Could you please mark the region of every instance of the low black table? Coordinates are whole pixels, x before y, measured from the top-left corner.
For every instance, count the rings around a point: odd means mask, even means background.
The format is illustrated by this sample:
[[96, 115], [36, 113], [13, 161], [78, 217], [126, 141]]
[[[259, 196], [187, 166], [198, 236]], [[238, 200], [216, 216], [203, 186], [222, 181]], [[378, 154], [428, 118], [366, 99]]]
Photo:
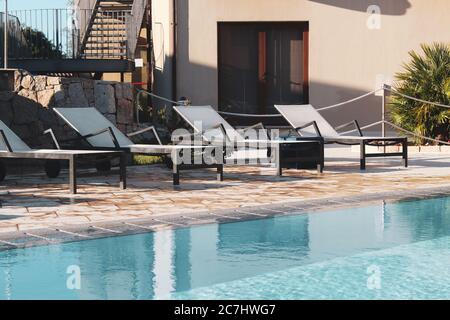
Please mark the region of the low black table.
[[291, 168], [304, 169], [317, 168], [318, 173], [322, 173], [324, 168], [324, 140], [320, 137], [281, 139], [263, 141], [265, 140], [254, 140], [248, 139], [239, 143], [239, 147], [262, 149], [268, 149], [271, 154], [274, 158], [275, 165], [277, 170], [275, 175], [282, 176], [282, 168]]
[[[15, 151], [11, 152], [5, 151], [0, 151], [0, 159], [32, 159], [47, 160], [46, 167], [46, 172], [49, 177], [56, 177], [59, 175], [60, 167], [58, 160], [69, 161], [69, 183], [70, 191], [73, 195], [77, 193], [77, 165], [79, 161], [83, 161], [85, 160], [95, 162], [100, 158], [120, 158], [120, 167], [119, 172], [121, 189], [126, 189], [126, 154], [121, 151], [111, 151], [71, 150], [37, 149], [39, 150]], [[4, 164], [0, 164], [0, 176], [4, 178], [6, 172], [6, 168]]]

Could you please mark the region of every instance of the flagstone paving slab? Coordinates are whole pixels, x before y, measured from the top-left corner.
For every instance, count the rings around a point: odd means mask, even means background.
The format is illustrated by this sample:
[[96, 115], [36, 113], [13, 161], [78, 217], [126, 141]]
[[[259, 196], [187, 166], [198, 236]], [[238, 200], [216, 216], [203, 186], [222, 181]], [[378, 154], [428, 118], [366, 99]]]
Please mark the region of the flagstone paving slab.
[[[277, 214], [278, 209], [269, 209], [283, 207], [284, 214], [310, 208], [315, 201], [332, 206], [346, 205], [361, 202], [351, 200], [365, 195], [365, 201], [372, 201], [380, 196], [413, 191], [419, 194], [428, 195], [427, 189], [432, 188], [436, 196], [442, 188], [444, 195], [450, 188], [450, 155], [434, 154], [411, 154], [410, 168], [402, 168], [398, 160], [377, 159], [370, 161], [366, 171], [359, 171], [357, 154], [345, 159], [341, 159], [348, 154], [341, 155], [334, 159], [327, 159], [325, 172], [321, 175], [312, 170], [283, 170], [284, 177], [275, 177], [275, 169], [246, 166], [225, 167], [225, 181], [217, 182], [214, 170], [182, 171], [181, 176], [181, 185], [173, 188], [171, 171], [160, 165], [128, 168], [128, 189], [122, 191], [118, 189], [116, 176], [80, 179], [79, 193], [73, 196], [67, 193], [67, 171], [59, 179], [51, 180], [40, 174], [9, 176], [0, 186], [0, 240], [2, 235], [39, 229], [76, 228], [89, 224], [116, 223], [126, 229], [124, 223], [138, 219], [153, 219], [161, 225], [179, 225], [210, 222], [226, 222]], [[265, 205], [264, 209], [254, 209]], [[141, 229], [146, 230], [145, 224]]]

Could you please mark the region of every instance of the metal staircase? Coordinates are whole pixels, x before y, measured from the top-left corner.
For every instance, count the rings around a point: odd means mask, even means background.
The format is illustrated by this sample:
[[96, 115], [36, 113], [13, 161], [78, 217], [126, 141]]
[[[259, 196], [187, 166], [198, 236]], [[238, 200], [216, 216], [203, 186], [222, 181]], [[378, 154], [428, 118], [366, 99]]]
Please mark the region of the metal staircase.
[[17, 10], [12, 12], [8, 30], [11, 35], [9, 50], [10, 67], [25, 69], [36, 74], [63, 73], [94, 73], [98, 75], [104, 73], [121, 73], [134, 71], [134, 55], [149, 0], [75, 0], [76, 9], [47, 9]]
[[89, 18], [86, 22], [86, 27], [81, 36], [80, 57], [87, 59], [127, 59], [128, 44], [127, 35], [127, 25], [130, 21], [131, 12], [133, 7], [133, 0], [118, 0], [114, 1], [108, 0], [96, 0], [92, 12]]

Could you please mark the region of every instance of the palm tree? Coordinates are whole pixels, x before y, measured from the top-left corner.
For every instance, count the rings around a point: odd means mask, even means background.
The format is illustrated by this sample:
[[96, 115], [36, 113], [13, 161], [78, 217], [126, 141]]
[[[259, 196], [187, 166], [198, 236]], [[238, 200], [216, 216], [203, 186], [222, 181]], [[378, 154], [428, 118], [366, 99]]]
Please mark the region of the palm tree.
[[[408, 64], [403, 65], [404, 71], [396, 74], [396, 82], [393, 88], [400, 93], [424, 100], [446, 105], [450, 105], [450, 43], [446, 44], [442, 43], [435, 43], [431, 45], [421, 45], [424, 54], [420, 55], [413, 51], [409, 53], [411, 60]], [[450, 136], [450, 109], [438, 107], [409, 99], [393, 93], [389, 106], [391, 120], [397, 125], [405, 129], [427, 137], [437, 138], [447, 141]], [[424, 143], [423, 139], [416, 138], [416, 143]]]

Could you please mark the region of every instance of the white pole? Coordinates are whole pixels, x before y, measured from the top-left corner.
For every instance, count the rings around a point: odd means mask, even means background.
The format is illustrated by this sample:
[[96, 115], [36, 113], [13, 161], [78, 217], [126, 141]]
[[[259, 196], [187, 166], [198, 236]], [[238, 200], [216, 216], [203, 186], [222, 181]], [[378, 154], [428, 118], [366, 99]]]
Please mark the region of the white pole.
[[4, 0], [5, 2], [5, 9], [4, 28], [4, 69], [8, 69], [8, 0]]
[[[387, 85], [383, 84], [383, 88], [382, 103], [382, 137], [385, 138], [386, 136], [386, 130], [385, 119], [386, 111], [385, 113], [386, 95], [386, 86]], [[386, 147], [384, 144], [383, 151], [385, 154], [386, 152]]]
[[384, 84], [383, 86], [382, 104], [382, 137], [384, 138], [386, 135], [385, 118], [385, 111], [386, 93], [386, 88]]

